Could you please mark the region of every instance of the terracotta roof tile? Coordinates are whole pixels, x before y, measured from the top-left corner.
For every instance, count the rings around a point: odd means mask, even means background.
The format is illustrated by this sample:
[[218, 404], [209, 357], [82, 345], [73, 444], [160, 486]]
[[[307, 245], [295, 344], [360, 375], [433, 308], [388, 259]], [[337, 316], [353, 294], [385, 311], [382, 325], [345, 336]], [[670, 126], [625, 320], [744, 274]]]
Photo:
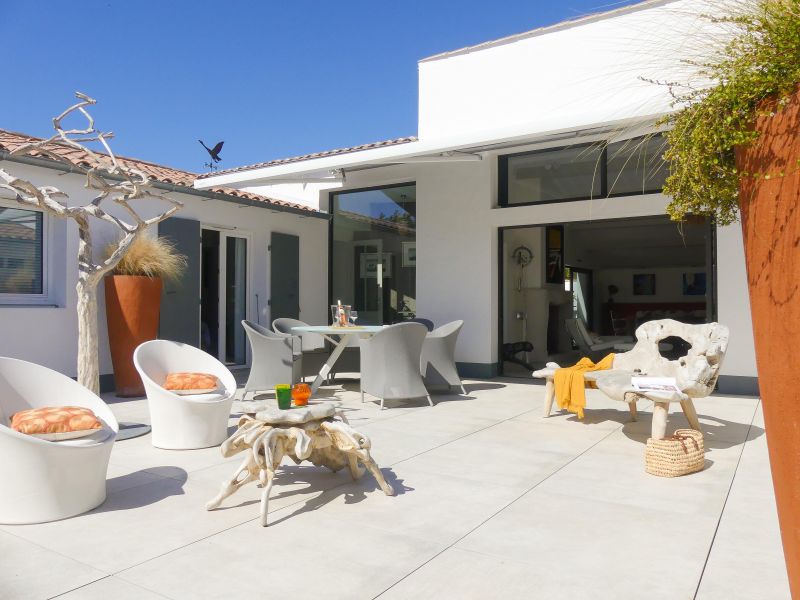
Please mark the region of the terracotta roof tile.
[[[198, 174], [172, 168], [142, 160], [117, 156], [118, 160], [125, 165], [136, 168], [144, 172], [150, 180], [188, 188], [192, 188], [194, 181], [198, 178]], [[312, 212], [317, 212], [310, 207], [231, 188], [213, 188], [209, 191], [236, 198], [241, 198], [278, 206], [282, 206]], [[87, 153], [62, 144], [54, 143], [47, 149], [72, 165], [86, 168], [91, 166]], [[6, 130], [0, 129], [0, 150], [11, 152], [27, 143], [42, 139]], [[36, 152], [31, 155], [36, 157]]]
[[414, 136], [408, 136], [399, 138], [354, 146], [313, 153], [292, 157], [279, 159], [207, 173], [202, 174], [197, 178], [201, 179], [213, 177], [220, 175], [246, 171], [267, 167], [292, 163], [344, 154], [414, 142], [419, 140]]

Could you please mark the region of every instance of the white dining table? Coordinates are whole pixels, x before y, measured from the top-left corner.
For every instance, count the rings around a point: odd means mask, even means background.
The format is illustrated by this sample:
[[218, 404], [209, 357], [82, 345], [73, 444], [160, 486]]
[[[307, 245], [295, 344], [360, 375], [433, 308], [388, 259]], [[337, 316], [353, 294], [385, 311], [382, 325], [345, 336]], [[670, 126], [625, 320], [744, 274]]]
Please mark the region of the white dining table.
[[312, 394], [315, 394], [322, 383], [331, 371], [333, 366], [350, 342], [356, 338], [368, 338], [382, 330], [385, 326], [370, 326], [372, 325], [340, 327], [328, 325], [329, 326], [298, 326], [290, 328], [293, 333], [314, 333], [322, 336], [333, 344], [334, 348], [327, 360], [320, 370], [311, 387]]

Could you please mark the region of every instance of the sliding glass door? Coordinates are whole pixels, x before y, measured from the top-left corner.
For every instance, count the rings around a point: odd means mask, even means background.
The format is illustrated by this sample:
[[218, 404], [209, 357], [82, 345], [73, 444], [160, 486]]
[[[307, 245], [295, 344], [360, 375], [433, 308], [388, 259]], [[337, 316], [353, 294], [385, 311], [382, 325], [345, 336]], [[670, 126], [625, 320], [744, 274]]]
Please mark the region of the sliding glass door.
[[247, 363], [245, 334], [240, 321], [247, 318], [248, 278], [248, 238], [217, 229], [203, 228], [201, 239], [201, 348], [229, 365], [243, 365]]
[[350, 305], [359, 312], [358, 324], [391, 324], [416, 317], [416, 186], [412, 183], [385, 187], [333, 193], [331, 197], [332, 226], [331, 231], [331, 301]]

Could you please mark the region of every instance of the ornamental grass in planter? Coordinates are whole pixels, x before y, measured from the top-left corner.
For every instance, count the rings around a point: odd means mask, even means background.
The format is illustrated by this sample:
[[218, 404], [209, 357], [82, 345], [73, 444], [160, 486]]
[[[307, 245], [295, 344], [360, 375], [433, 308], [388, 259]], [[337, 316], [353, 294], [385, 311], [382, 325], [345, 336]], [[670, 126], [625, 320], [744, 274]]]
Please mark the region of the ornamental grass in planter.
[[673, 197], [667, 210], [674, 220], [682, 221], [691, 215], [710, 215], [718, 224], [730, 224], [741, 217], [759, 379], [771, 465], [788, 574], [793, 597], [800, 598], [800, 389], [795, 379], [800, 360], [800, 164], [800, 0], [763, 0], [738, 4], [738, 10], [715, 21], [733, 35], [713, 60], [698, 66], [700, 75], [715, 84], [700, 90], [672, 85], [678, 111], [663, 119], [671, 128], [666, 137], [669, 145], [664, 156], [671, 168], [663, 192]]
[[[133, 352], [141, 343], [157, 338], [163, 279], [178, 279], [186, 266], [186, 258], [177, 252], [172, 244], [164, 238], [140, 236], [131, 245], [112, 273], [105, 278], [105, 295], [107, 326], [114, 373], [116, 395], [122, 397], [144, 396], [144, 387], [133, 363]], [[117, 244], [109, 246], [109, 251], [113, 251]]]

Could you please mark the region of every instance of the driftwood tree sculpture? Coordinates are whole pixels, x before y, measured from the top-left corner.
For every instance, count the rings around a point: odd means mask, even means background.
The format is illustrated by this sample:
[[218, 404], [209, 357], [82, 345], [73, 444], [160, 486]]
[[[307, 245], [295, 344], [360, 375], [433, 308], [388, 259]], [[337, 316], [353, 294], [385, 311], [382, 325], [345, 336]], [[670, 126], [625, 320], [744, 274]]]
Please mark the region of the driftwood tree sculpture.
[[[80, 383], [94, 392], [99, 392], [97, 287], [103, 277], [115, 267], [135, 239], [150, 226], [159, 223], [181, 208], [182, 203], [154, 190], [145, 173], [118, 160], [107, 143], [114, 133], [98, 131], [86, 107], [95, 104], [96, 100], [77, 91], [78, 102], [53, 119], [55, 134], [49, 138], [23, 145], [10, 154], [19, 155], [35, 153], [64, 163], [66, 159], [52, 150], [54, 145], [64, 145], [87, 153], [91, 166], [86, 168], [69, 163], [73, 170], [77, 169], [86, 176], [85, 187], [97, 193], [89, 204], [70, 207], [68, 194], [51, 185], [38, 187], [29, 181], [15, 177], [0, 168], [0, 190], [10, 191], [16, 201], [25, 206], [36, 208], [56, 217], [74, 220], [79, 230], [77, 299], [78, 333], [77, 375]], [[120, 237], [115, 249], [105, 260], [94, 260], [91, 225], [92, 218], [108, 223], [119, 230]], [[158, 215], [145, 220], [130, 203], [138, 199], [156, 199], [169, 203], [171, 207]], [[80, 113], [88, 121], [84, 129], [65, 129], [61, 122], [72, 113]], [[106, 212], [100, 205], [109, 200], [120, 206], [131, 219], [124, 220]], [[84, 144], [99, 142], [106, 154], [96, 153]]]

